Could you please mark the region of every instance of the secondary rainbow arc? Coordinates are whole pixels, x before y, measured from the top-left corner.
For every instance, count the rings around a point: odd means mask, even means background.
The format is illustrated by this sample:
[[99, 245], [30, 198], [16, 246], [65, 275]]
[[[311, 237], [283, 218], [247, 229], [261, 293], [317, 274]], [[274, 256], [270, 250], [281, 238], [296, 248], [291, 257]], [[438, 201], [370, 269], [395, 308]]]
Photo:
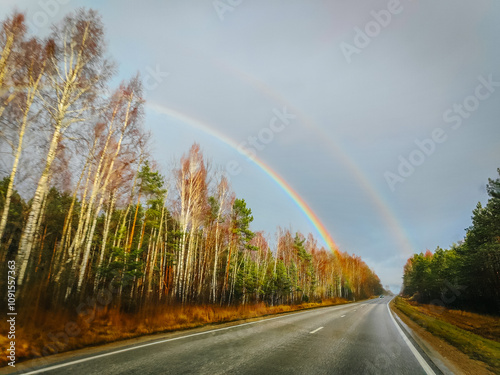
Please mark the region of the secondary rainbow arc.
[[248, 84], [267, 97], [280, 104], [286, 106], [288, 110], [299, 118], [301, 122], [313, 131], [318, 137], [318, 141], [324, 144], [326, 152], [330, 153], [334, 160], [339, 160], [352, 174], [360, 184], [367, 195], [391, 230], [393, 235], [397, 238], [400, 248], [400, 252], [407, 254], [412, 254], [415, 247], [409, 241], [410, 236], [408, 235], [382, 193], [374, 188], [373, 184], [366, 176], [358, 165], [351, 158], [346, 150], [342, 148], [340, 142], [333, 139], [331, 134], [327, 133], [324, 129], [318, 126], [310, 117], [305, 114], [298, 108], [285, 99], [280, 93], [260, 79], [220, 60], [212, 58], [210, 60], [213, 64], [229, 74]]
[[[335, 160], [339, 160], [342, 164], [346, 166], [360, 185], [378, 211], [382, 218], [386, 223], [392, 234], [398, 242], [399, 246], [399, 252], [407, 255], [413, 253], [415, 248], [410, 241], [410, 237], [398, 218], [388, 201], [386, 196], [380, 191], [375, 188], [372, 182], [367, 177], [358, 164], [354, 162], [347, 151], [341, 147], [341, 144], [322, 128], [316, 124], [313, 120], [284, 98], [282, 94], [262, 80], [246, 71], [241, 70], [233, 64], [229, 64], [225, 61], [189, 47], [185, 45], [177, 45], [180, 52], [191, 56], [192, 55], [210, 64], [237, 79], [244, 82], [275, 102], [284, 105], [318, 136], [318, 141], [325, 145], [326, 152], [330, 153]], [[234, 143], [222, 134], [199, 121], [197, 125], [191, 124], [203, 131], [210, 134], [233, 147]], [[178, 117], [173, 112], [169, 114]], [[276, 180], [271, 173], [272, 178]]]

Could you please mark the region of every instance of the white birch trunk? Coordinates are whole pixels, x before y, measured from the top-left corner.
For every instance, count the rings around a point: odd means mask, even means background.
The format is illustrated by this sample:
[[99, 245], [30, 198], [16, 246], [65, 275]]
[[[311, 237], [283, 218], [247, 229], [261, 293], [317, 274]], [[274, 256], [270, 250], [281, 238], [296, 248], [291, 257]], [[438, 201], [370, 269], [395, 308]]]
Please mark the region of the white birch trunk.
[[[104, 201], [105, 195], [102, 193], [99, 203], [95, 212], [92, 227], [89, 234], [87, 238], [87, 243], [80, 268], [77, 286], [77, 291], [80, 291], [82, 285], [86, 270], [89, 258], [92, 242], [93, 235], [94, 233], [98, 215], [102, 207]], [[106, 176], [105, 180], [102, 187], [102, 191], [106, 191], [110, 178], [114, 169], [114, 164], [120, 151], [121, 146], [123, 139], [125, 135], [125, 131], [128, 125], [131, 105], [134, 97], [134, 93], [130, 97], [127, 107], [125, 118], [122, 128], [122, 130], [119, 141], [118, 141], [114, 155], [111, 160]]]
[[45, 167], [40, 178], [36, 189], [28, 219], [21, 237], [18, 255], [17, 254], [16, 263], [19, 267], [18, 276], [18, 285], [21, 286], [23, 282], [33, 245], [35, 230], [38, 218], [39, 217], [43, 198], [48, 190], [48, 181], [51, 167], [56, 155], [56, 151], [60, 138], [61, 133], [62, 115], [56, 123], [55, 131], [54, 131], [47, 156]]

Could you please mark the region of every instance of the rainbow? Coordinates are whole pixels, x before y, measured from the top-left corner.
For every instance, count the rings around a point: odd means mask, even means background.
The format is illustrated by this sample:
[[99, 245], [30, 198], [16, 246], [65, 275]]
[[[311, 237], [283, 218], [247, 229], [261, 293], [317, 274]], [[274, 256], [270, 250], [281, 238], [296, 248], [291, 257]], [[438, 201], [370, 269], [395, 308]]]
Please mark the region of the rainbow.
[[[392, 211], [389, 204], [382, 193], [376, 190], [360, 168], [334, 138], [323, 129], [315, 124], [313, 120], [306, 115], [299, 109], [283, 98], [281, 94], [261, 80], [226, 63], [220, 60], [204, 56], [198, 56], [205, 61], [209, 61], [215, 66], [234, 77], [235, 77], [249, 85], [275, 102], [285, 106], [305, 125], [313, 131], [317, 136], [318, 141], [326, 145], [325, 149], [332, 156], [332, 160], [339, 160], [353, 175], [379, 213], [397, 242], [399, 247], [398, 251], [403, 254], [410, 255], [414, 253], [415, 246], [410, 243], [409, 239], [410, 237], [397, 218], [396, 214]], [[201, 129], [221, 139], [221, 134], [209, 128], [205, 125]], [[281, 187], [280, 179], [274, 178], [275, 172], [271, 173], [263, 168], [259, 162], [255, 163], [265, 170]], [[197, 54], [197, 51], [190, 50], [190, 53]], [[309, 221], [313, 222], [313, 218], [309, 217]], [[291, 197], [296, 201], [295, 197]]]
[[[274, 170], [260, 159], [255, 156], [249, 159], [274, 180], [278, 185], [293, 201], [306, 216], [317, 231], [322, 240], [331, 251], [338, 250], [337, 245], [319, 218], [309, 206], [293, 188]], [[215, 137], [232, 148], [238, 150], [238, 144], [224, 134], [207, 125], [201, 121], [191, 116], [168, 107], [149, 102], [146, 106], [157, 112], [177, 119]]]
[[[256, 89], [260, 93], [276, 102], [286, 106], [289, 110], [301, 120], [303, 124], [312, 129], [318, 136], [318, 141], [326, 145], [325, 149], [335, 160], [339, 160], [353, 175], [365, 192], [398, 243], [398, 251], [403, 255], [412, 255], [416, 247], [411, 244], [409, 240], [410, 236], [398, 220], [396, 215], [382, 193], [376, 190], [359, 166], [350, 158], [348, 154], [332, 136], [325, 131], [301, 111], [284, 99], [281, 94], [261, 80], [219, 59], [204, 54], [200, 51], [192, 49], [185, 45], [177, 44], [178, 52], [199, 58]], [[319, 219], [300, 196], [275, 172], [261, 160], [255, 159], [254, 162], [270, 176], [296, 203], [316, 228], [325, 242], [332, 249], [333, 240], [326, 240], [331, 238]], [[159, 111], [177, 118], [219, 139], [231, 147], [238, 149], [236, 143], [223, 134], [204, 123], [192, 117], [172, 109], [157, 105], [149, 105]]]

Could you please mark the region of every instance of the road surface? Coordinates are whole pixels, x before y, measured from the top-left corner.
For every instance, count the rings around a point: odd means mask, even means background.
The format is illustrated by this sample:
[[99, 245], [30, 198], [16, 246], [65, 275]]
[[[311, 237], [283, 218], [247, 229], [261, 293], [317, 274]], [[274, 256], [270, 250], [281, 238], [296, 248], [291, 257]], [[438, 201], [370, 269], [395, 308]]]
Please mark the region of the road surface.
[[98, 374], [102, 375], [121, 374], [325, 374], [441, 374], [419, 349], [410, 343], [390, 314], [388, 304], [390, 299], [386, 297], [345, 305], [316, 309], [272, 317], [268, 319], [194, 333], [187, 331], [180, 335], [108, 350], [97, 354], [75, 356], [43, 368], [32, 368], [22, 372], [29, 374]]

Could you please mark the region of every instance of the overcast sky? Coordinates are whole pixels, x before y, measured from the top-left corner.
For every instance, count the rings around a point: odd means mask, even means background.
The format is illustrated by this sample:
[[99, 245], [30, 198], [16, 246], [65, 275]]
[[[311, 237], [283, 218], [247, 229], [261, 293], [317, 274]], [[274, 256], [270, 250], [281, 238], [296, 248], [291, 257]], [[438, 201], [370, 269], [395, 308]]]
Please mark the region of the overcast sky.
[[487, 200], [485, 185], [500, 166], [500, 3], [488, 0], [464, 1], [350, 1], [238, 0], [168, 1], [0, 0], [2, 18], [15, 7], [26, 12], [32, 32], [41, 35], [70, 10], [83, 6], [99, 10], [106, 26], [110, 55], [120, 64], [115, 84], [139, 71], [146, 80], [146, 121], [154, 136], [154, 155], [168, 175], [174, 158], [179, 158], [196, 140], [215, 165], [235, 167], [230, 181], [238, 197], [246, 199], [254, 214], [253, 229], [273, 233], [278, 225], [320, 237], [307, 217], [271, 177], [230, 144], [243, 144], [256, 150], [256, 156], [283, 178], [317, 214], [341, 250], [360, 255], [395, 292], [399, 291], [404, 263], [411, 253], [449, 246], [463, 238], [475, 205]]

